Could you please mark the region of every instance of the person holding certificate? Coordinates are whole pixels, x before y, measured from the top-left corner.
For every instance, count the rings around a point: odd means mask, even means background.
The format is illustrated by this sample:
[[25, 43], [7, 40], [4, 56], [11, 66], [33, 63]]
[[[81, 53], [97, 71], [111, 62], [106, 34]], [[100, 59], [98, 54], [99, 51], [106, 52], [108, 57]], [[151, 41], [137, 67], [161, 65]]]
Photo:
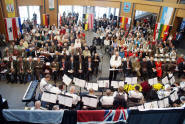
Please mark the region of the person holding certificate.
[[[115, 55], [112, 56], [110, 60], [110, 69], [112, 69], [109, 74], [109, 83], [111, 83], [112, 80], [116, 80], [117, 75], [118, 71], [117, 68], [118, 70], [121, 65], [122, 61], [121, 62], [121, 57], [119, 56], [119, 52], [117, 51], [116, 50]], [[112, 85], [108, 85], [110, 86]]]

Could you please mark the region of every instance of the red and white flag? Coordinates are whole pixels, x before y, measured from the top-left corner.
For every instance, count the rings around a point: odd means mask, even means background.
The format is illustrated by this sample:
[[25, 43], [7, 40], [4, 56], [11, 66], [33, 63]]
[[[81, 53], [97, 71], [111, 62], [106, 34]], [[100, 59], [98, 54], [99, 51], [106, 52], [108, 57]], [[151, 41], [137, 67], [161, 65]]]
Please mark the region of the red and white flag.
[[9, 41], [14, 40], [13, 29], [12, 22], [12, 18], [5, 18], [4, 21], [5, 19], [6, 33], [7, 37], [7, 41]]

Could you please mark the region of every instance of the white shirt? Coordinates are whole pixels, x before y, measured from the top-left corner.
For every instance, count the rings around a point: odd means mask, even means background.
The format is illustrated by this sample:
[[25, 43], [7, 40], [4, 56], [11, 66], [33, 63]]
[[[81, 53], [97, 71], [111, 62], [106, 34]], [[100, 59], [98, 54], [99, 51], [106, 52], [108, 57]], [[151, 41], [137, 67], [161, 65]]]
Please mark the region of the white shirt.
[[102, 104], [103, 105], [113, 105], [114, 97], [112, 96], [103, 96], [100, 100], [100, 101]]
[[[128, 97], [126, 93], [122, 94], [124, 93], [119, 93], [120, 95], [124, 95], [126, 102], [128, 98]], [[114, 96], [115, 98], [118, 93], [116, 90], [113, 94], [113, 98]]]
[[137, 92], [133, 90], [131, 91], [129, 91], [128, 95], [129, 93], [129, 98], [144, 99], [143, 98], [143, 94], [139, 92]]
[[81, 46], [81, 42], [77, 42], [75, 41], [74, 47], [76, 48], [80, 48]]
[[51, 91], [49, 90], [53, 87], [50, 83], [49, 85], [46, 80], [44, 79], [46, 78], [42, 78], [40, 84], [40, 89], [42, 92], [47, 91]]
[[118, 58], [119, 59], [115, 60], [116, 55], [113, 55], [111, 58], [110, 63], [111, 68], [112, 67], [115, 66], [117, 68], [121, 66], [121, 57], [119, 55]]
[[69, 93], [66, 93], [66, 95], [68, 95], [72, 97], [73, 97], [72, 104], [75, 105], [79, 102], [77, 101], [80, 101], [80, 97], [78, 95]]

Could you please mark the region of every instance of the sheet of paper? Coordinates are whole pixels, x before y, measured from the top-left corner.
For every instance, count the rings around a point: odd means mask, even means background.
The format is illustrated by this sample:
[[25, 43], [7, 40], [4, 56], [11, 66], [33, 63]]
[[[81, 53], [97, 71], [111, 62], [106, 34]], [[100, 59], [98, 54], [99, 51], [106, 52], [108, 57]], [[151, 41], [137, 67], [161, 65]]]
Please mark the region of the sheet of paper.
[[154, 78], [154, 80], [153, 84], [159, 83], [158, 82], [158, 78], [156, 78], [158, 77]]
[[175, 77], [173, 76], [170, 80], [171, 85], [175, 83]]
[[169, 83], [168, 77], [166, 75], [166, 77], [162, 79], [162, 82], [164, 85]]
[[109, 88], [109, 80], [104, 80], [104, 84], [105, 88]]
[[176, 102], [174, 101], [178, 100], [178, 95], [176, 91], [170, 95], [170, 100], [171, 98], [172, 102]]
[[134, 84], [132, 85], [137, 84], [137, 77], [133, 77], [132, 80], [132, 84]]
[[169, 100], [170, 99], [166, 98], [164, 100], [163, 98], [164, 105], [165, 107], [169, 107]]
[[92, 98], [84, 96], [83, 98], [82, 96], [82, 101], [85, 106], [89, 106], [94, 108], [98, 107], [97, 106], [98, 101], [97, 98]]
[[124, 81], [119, 81], [119, 86], [125, 87], [124, 86]]
[[50, 92], [58, 94], [62, 92], [61, 91], [58, 87], [54, 87], [54, 85], [50, 90]]
[[111, 86], [116, 89], [117, 88], [119, 87], [119, 82], [117, 81], [111, 81]]
[[165, 107], [164, 102], [163, 100], [159, 100], [158, 103], [159, 108], [164, 108]]
[[148, 82], [151, 86], [154, 84], [154, 79], [149, 79]]
[[58, 98], [59, 104], [69, 107], [72, 107], [72, 103], [73, 99], [72, 97], [62, 96], [64, 95], [58, 95]]
[[51, 103], [56, 103], [57, 99], [57, 95], [56, 94], [48, 93], [44, 92], [42, 95], [41, 101], [43, 101]]
[[91, 89], [93, 87], [93, 83], [86, 83], [86, 86], [87, 90]]
[[140, 110], [143, 110], [144, 108], [144, 106], [142, 105], [136, 107]]
[[149, 103], [144, 103], [145, 110], [146, 109], [151, 109], [152, 107], [152, 106], [151, 102], [147, 102]]
[[135, 110], [139, 108], [136, 107], [129, 107], [130, 110]]
[[67, 86], [70, 85], [70, 84], [72, 80], [71, 78], [64, 74], [63, 79], [63, 81]]
[[101, 80], [97, 81], [98, 84], [100, 88], [101, 88], [105, 87], [104, 82], [103, 80]]
[[93, 83], [92, 86], [92, 88], [96, 91], [98, 91], [98, 84], [97, 83]]
[[155, 108], [153, 109], [158, 108], [158, 104], [157, 101], [153, 101], [152, 103], [151, 101], [152, 107], [153, 108]]
[[127, 81], [127, 84], [131, 84], [132, 82], [132, 78], [128, 77], [126, 77], [125, 80], [126, 83]]
[[77, 79], [75, 83], [75, 85], [80, 86], [78, 87], [84, 88], [86, 84], [86, 81], [81, 79]]

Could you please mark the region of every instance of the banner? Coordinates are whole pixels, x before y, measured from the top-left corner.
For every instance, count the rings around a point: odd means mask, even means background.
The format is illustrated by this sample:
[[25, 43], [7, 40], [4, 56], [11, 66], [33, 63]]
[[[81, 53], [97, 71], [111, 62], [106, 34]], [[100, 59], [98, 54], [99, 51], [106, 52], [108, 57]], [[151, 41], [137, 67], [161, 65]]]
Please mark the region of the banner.
[[6, 18], [4, 19], [5, 23], [6, 31], [6, 35], [7, 41], [16, 40], [18, 37], [21, 32], [22, 34], [22, 30], [21, 21], [19, 17], [14, 17], [16, 18]]
[[54, 10], [54, 0], [49, 0], [49, 8], [50, 10]]
[[169, 7], [163, 7], [162, 15], [160, 21], [160, 23], [165, 25], [169, 25], [170, 20], [172, 16], [173, 10], [173, 8]]
[[124, 2], [123, 9], [123, 10], [125, 13], [129, 13], [130, 12], [131, 4], [130, 2]]
[[6, 8], [8, 14], [8, 18], [15, 17], [15, 11], [14, 4], [14, 0], [5, 0]]

